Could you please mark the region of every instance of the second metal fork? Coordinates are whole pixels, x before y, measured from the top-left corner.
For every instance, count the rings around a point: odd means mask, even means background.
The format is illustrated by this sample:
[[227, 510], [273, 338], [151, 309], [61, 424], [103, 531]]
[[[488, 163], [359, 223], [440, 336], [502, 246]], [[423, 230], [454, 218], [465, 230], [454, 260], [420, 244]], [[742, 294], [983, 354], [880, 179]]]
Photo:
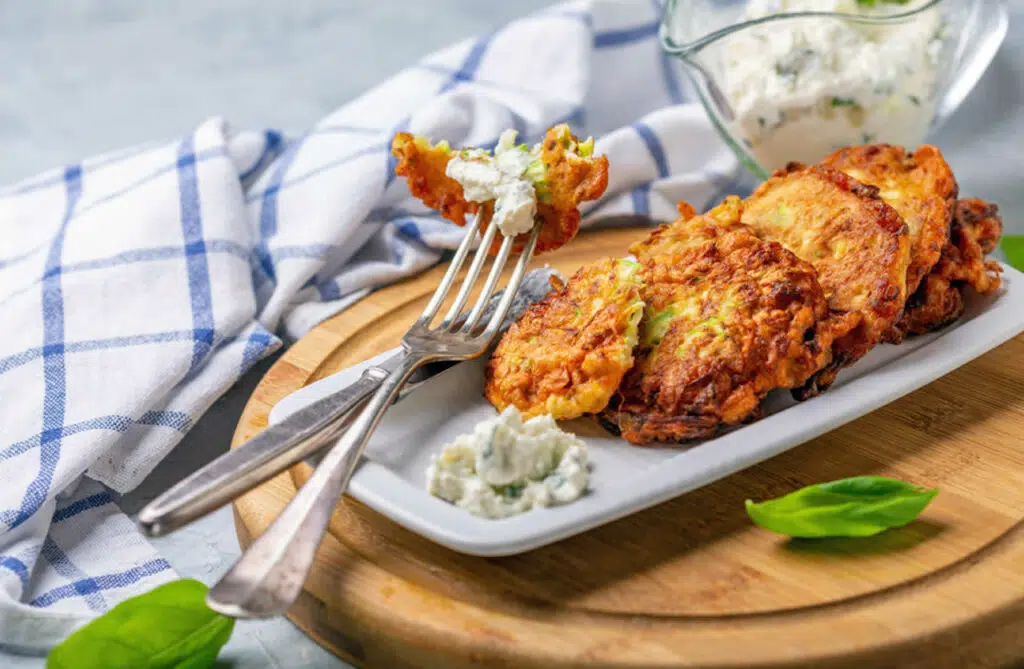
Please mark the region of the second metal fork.
[[479, 322], [512, 250], [514, 239], [508, 236], [502, 243], [476, 302], [468, 314], [463, 311], [497, 233], [497, 227], [492, 219], [483, 235], [476, 253], [453, 303], [437, 327], [432, 325], [479, 233], [479, 215], [453, 257], [440, 284], [420, 317], [403, 337], [404, 356], [397, 368], [386, 378], [349, 429], [324, 457], [310, 478], [270, 526], [207, 594], [207, 604], [216, 611], [234, 617], [266, 617], [284, 613], [298, 597], [334, 508], [347, 486], [366, 444], [388, 408], [412, 373], [422, 365], [435, 360], [465, 360], [483, 355], [495, 337], [516, 293], [536, 244], [540, 228], [538, 223], [531, 232], [496, 310], [484, 325]]

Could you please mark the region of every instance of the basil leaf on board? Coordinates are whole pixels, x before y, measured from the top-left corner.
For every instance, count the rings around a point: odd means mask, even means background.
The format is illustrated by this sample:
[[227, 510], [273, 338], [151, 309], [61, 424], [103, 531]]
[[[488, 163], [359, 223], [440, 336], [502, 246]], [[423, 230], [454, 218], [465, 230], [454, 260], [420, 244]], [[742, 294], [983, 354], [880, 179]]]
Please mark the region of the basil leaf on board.
[[1024, 235], [1010, 235], [1002, 237], [1000, 245], [1010, 265], [1019, 270], [1024, 271]]
[[168, 583], [142, 595], [126, 600], [75, 632], [52, 650], [47, 659], [46, 669], [205, 669], [212, 666], [221, 648], [231, 636], [235, 621], [210, 610], [205, 604], [206, 586], [195, 580], [185, 579]]
[[905, 525], [914, 520], [938, 493], [937, 489], [927, 490], [906, 482], [878, 476], [859, 476], [806, 487], [779, 498], [759, 503], [746, 500], [747, 513], [757, 525], [778, 533], [801, 538], [840, 537], [862, 537], [875, 535], [887, 529]]

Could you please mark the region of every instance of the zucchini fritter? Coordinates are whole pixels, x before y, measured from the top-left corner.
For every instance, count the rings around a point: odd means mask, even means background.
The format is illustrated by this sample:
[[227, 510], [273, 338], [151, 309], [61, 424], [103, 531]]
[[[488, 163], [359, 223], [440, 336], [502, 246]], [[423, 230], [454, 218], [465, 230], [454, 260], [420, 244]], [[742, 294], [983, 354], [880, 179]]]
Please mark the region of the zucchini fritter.
[[831, 385], [840, 369], [855, 362], [881, 341], [902, 312], [907, 296], [906, 286], [910, 249], [907, 227], [897, 212], [880, 197], [877, 188], [865, 185], [836, 169], [819, 165], [808, 167], [792, 163], [761, 185], [742, 205], [742, 222], [750, 226], [761, 239], [778, 242], [814, 267], [831, 309], [841, 314], [856, 314], [861, 320], [854, 330], [834, 342], [832, 362], [793, 394], [801, 400], [814, 395]]
[[912, 295], [938, 260], [948, 239], [959, 187], [953, 173], [937, 147], [922, 144], [911, 155], [903, 147], [884, 144], [842, 148], [823, 160], [821, 164], [838, 169], [866, 185], [877, 187], [881, 198], [898, 212], [908, 227], [910, 243], [910, 261], [907, 273], [907, 293]]
[[992, 294], [1000, 285], [1001, 268], [997, 262], [985, 259], [986, 255], [994, 250], [1002, 233], [1002, 222], [997, 206], [978, 199], [957, 200], [950, 236], [938, 261], [916, 292], [909, 298], [903, 315], [895, 325], [893, 340], [898, 342], [902, 337], [922, 334], [939, 329], [959, 318], [964, 308], [963, 294], [968, 286], [983, 295]]
[[560, 291], [531, 306], [501, 339], [487, 365], [485, 396], [500, 411], [510, 405], [516, 406], [525, 418], [550, 413], [555, 419], [566, 420], [603, 410], [632, 363], [643, 306], [640, 295], [640, 265], [629, 260], [607, 260], [580, 269]]
[[[556, 249], [574, 238], [579, 228], [581, 218], [578, 207], [584, 201], [596, 200], [604, 193], [608, 182], [608, 159], [604, 156], [595, 157], [590, 154], [590, 143], [580, 143], [564, 123], [548, 130], [541, 144], [540, 160], [544, 168], [544, 177], [537, 184], [537, 218], [544, 222], [535, 251], [540, 253]], [[443, 141], [434, 146], [424, 138], [405, 133], [397, 133], [392, 144], [392, 153], [398, 159], [396, 173], [407, 178], [410, 192], [427, 206], [438, 211], [446, 218], [461, 226], [466, 224], [465, 216], [484, 208], [482, 226], [486, 227], [492, 215], [493, 202], [479, 203], [465, 201], [461, 184], [446, 175], [447, 162], [459, 152]], [[494, 249], [501, 244], [497, 239]]]
[[800, 386], [829, 360], [834, 337], [851, 326], [829, 320], [830, 312], [814, 268], [777, 243], [761, 241], [744, 226], [728, 223], [729, 212], [720, 208], [711, 214], [682, 220], [659, 229], [632, 249], [643, 265], [643, 299], [646, 304], [635, 363], [600, 421], [632, 443], [641, 444], [657, 441], [677, 442], [711, 436], [722, 428], [757, 417], [761, 400], [772, 388]]

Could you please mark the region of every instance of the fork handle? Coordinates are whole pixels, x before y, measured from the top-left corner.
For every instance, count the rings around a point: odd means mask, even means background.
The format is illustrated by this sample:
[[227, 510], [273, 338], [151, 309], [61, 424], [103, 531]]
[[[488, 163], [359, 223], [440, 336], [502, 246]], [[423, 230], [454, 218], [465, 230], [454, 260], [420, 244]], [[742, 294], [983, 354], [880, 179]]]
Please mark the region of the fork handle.
[[366, 444], [383, 415], [411, 374], [429, 359], [421, 355], [411, 355], [406, 351], [396, 370], [385, 379], [348, 430], [326, 454], [310, 478], [264, 533], [255, 540], [232, 567], [207, 594], [207, 604], [211, 609], [235, 618], [268, 617], [284, 613], [298, 597], [334, 508], [347, 486]]
[[139, 513], [138, 524], [148, 537], [163, 536], [217, 509], [249, 490], [316, 452], [338, 436], [354, 419], [356, 410], [360, 409], [389, 374], [378, 367], [370, 367], [352, 384], [294, 413], [281, 422], [270, 426], [238, 448], [232, 449], [172, 487], [144, 507]]

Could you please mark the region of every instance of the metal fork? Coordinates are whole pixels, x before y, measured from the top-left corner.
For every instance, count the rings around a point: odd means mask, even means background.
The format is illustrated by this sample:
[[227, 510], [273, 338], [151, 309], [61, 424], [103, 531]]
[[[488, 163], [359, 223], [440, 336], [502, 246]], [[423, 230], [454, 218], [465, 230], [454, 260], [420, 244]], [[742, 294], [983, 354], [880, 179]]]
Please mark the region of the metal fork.
[[512, 237], [504, 238], [477, 301], [468, 314], [463, 311], [497, 233], [497, 227], [493, 220], [488, 226], [453, 303], [439, 324], [431, 327], [479, 233], [479, 215], [456, 252], [440, 284], [423, 312], [402, 339], [403, 357], [393, 372], [380, 371], [387, 377], [346, 432], [324, 457], [308, 481], [267, 529], [208, 593], [207, 605], [214, 610], [232, 617], [267, 617], [284, 613], [298, 597], [334, 508], [347, 486], [366, 444], [386, 410], [414, 371], [428, 362], [440, 360], [465, 360], [482, 355], [493, 340], [514, 298], [536, 244], [541, 225], [535, 225], [512, 272], [508, 285], [495, 311], [483, 326], [479, 322], [511, 252], [514, 241]]

